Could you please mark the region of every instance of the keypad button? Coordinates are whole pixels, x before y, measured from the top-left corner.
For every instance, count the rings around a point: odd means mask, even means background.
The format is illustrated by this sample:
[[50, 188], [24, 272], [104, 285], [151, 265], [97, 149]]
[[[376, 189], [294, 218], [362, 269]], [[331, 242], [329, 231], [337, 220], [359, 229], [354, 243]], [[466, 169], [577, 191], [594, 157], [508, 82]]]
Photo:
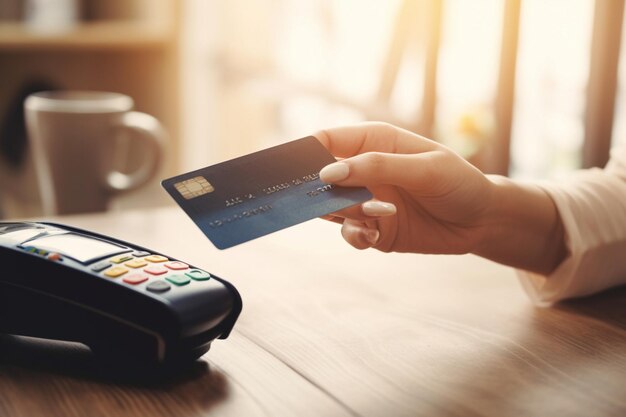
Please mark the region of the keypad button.
[[147, 265], [149, 263], [142, 259], [134, 259], [130, 261], [125, 263], [124, 265], [131, 268], [139, 268]]
[[130, 254], [123, 254], [110, 259], [108, 260], [111, 262], [116, 264], [120, 264], [121, 263], [129, 260], [133, 258], [132, 257]]
[[157, 292], [163, 292], [167, 291], [172, 287], [166, 282], [161, 280], [157, 280], [150, 283], [146, 288], [148, 291]]
[[176, 274], [166, 277], [165, 279], [171, 283], [180, 286], [186, 285], [190, 283], [190, 279], [186, 275], [180, 274]]
[[166, 267], [173, 270], [184, 270], [189, 268], [190, 267], [186, 264], [182, 262], [178, 261], [173, 261], [165, 264]]
[[36, 248], [37, 247], [30, 246], [29, 246], [22, 248], [26, 251], [31, 253], [45, 256], [48, 255], [49, 252], [45, 250]]
[[153, 265], [144, 269], [144, 272], [146, 272], [153, 275], [160, 275], [164, 274], [168, 272], [168, 269], [160, 265]]
[[100, 272], [108, 268], [112, 265], [110, 262], [106, 261], [102, 261], [95, 264], [91, 267], [92, 270], [96, 272]]
[[160, 255], [151, 255], [144, 258], [144, 259], [150, 262], [157, 263], [164, 262], [169, 260], [168, 258]]
[[133, 273], [128, 275], [123, 278], [123, 281], [130, 284], [135, 285], [139, 284], [148, 280], [149, 279], [148, 275], [141, 273]]
[[124, 266], [115, 266], [111, 268], [104, 272], [104, 275], [109, 277], [114, 278], [118, 277], [128, 272], [129, 271], [128, 269], [123, 267]]
[[150, 252], [144, 251], [136, 251], [132, 253], [132, 256], [137, 257], [142, 257], [150, 255]]
[[193, 269], [189, 271], [184, 274], [197, 281], [202, 281], [210, 279], [211, 275], [208, 273], [204, 271], [196, 269]]
[[54, 261], [58, 261], [62, 260], [62, 256], [58, 253], [54, 252], [52, 253], [50, 253], [47, 257], [48, 260]]

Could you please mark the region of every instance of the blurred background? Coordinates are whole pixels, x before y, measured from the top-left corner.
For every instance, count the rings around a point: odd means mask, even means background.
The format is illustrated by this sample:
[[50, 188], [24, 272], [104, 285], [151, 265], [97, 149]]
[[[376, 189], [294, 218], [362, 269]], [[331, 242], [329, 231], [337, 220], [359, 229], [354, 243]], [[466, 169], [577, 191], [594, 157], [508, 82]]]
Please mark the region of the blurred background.
[[[3, 217], [22, 217], [42, 214], [33, 168], [26, 162], [29, 149], [19, 109], [25, 93], [45, 89], [80, 89], [114, 91], [128, 94], [135, 100], [136, 109], [156, 116], [170, 132], [165, 162], [160, 179], [311, 134], [320, 128], [371, 120], [386, 121], [447, 144], [486, 172], [522, 178], [561, 178], [577, 168], [605, 165], [610, 148], [626, 138], [626, 54], [622, 52], [623, 0], [278, 0], [0, 0], [0, 208]], [[143, 189], [114, 199], [110, 208], [151, 207], [170, 203], [156, 179]], [[116, 163], [120, 170], [132, 169], [133, 159], [122, 154]]]

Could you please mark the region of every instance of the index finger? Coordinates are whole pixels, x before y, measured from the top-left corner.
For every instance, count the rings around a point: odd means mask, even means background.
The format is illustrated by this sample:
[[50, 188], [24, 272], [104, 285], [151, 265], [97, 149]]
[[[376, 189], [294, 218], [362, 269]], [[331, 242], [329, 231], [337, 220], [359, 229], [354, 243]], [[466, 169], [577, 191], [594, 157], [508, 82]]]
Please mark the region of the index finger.
[[427, 152], [436, 149], [439, 145], [433, 141], [408, 131], [386, 123], [376, 122], [369, 122], [360, 124], [321, 130], [313, 135], [336, 157], [345, 158], [368, 152], [377, 152], [407, 154]]

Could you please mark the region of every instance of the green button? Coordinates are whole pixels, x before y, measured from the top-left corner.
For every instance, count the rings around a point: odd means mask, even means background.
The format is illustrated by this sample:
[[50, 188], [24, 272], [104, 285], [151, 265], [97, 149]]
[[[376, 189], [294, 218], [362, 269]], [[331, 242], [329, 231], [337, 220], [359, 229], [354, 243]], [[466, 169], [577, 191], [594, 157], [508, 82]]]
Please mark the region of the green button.
[[45, 250], [36, 248], [37, 247], [28, 246], [28, 247], [23, 248], [28, 252], [41, 255], [47, 255], [49, 252]]
[[176, 285], [179, 286], [187, 285], [190, 281], [190, 280], [187, 276], [180, 274], [177, 274], [166, 277], [165, 279], [171, 283]]
[[185, 273], [185, 275], [197, 281], [202, 281], [210, 279], [211, 275], [208, 273], [204, 271], [196, 269], [193, 269]]

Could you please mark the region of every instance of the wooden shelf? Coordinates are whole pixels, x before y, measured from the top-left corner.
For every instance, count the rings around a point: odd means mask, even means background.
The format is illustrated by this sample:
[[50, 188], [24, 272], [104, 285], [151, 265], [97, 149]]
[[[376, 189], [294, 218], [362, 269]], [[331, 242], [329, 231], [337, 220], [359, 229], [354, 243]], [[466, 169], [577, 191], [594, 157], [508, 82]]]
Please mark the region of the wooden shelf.
[[[46, 33], [38, 31], [21, 21], [0, 20], [0, 120], [9, 111], [25, 89], [37, 87], [39, 83], [62, 89], [94, 90], [119, 92], [132, 97], [138, 110], [152, 115], [162, 122], [170, 135], [169, 151], [165, 158], [162, 176], [171, 176], [178, 172], [179, 102], [179, 38], [182, 3], [177, 0], [90, 0], [81, 2], [85, 7], [81, 9], [82, 20], [70, 30], [56, 33]], [[38, 189], [34, 167], [32, 163], [19, 170], [0, 169], [0, 183], [17, 186], [0, 186], [0, 216], [25, 216], [42, 212], [38, 193], [31, 191]], [[153, 200], [151, 196], [158, 187], [156, 183], [137, 191], [129, 205]], [[125, 196], [119, 199], [127, 201]]]
[[97, 22], [80, 24], [67, 32], [57, 33], [43, 33], [34, 31], [21, 23], [0, 23], [0, 50], [44, 50], [75, 49], [79, 50], [110, 49], [130, 49], [152, 47], [163, 47], [171, 40], [171, 31], [163, 25], [148, 24], [131, 21], [103, 21]]

